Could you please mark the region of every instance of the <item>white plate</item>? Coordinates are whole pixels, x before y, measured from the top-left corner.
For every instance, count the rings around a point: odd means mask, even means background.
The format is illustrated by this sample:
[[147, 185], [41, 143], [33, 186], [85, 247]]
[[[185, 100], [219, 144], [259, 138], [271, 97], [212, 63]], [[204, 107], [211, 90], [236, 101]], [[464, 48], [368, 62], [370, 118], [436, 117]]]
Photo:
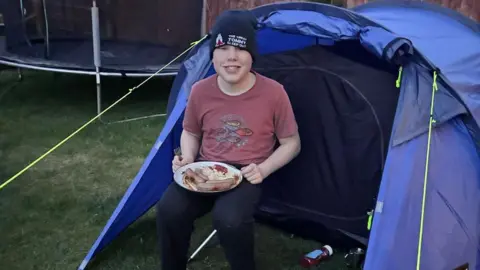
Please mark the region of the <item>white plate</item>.
[[[213, 162], [203, 161], [201, 162], [197, 162], [186, 165], [178, 169], [174, 174], [174, 180], [177, 184], [186, 189], [193, 192], [206, 193], [213, 193], [224, 192], [232, 189], [239, 185], [243, 179], [243, 176], [240, 170], [228, 164], [223, 163], [219, 162]], [[232, 178], [235, 174], [239, 176], [239, 181], [233, 186], [229, 190], [211, 191], [207, 192], [205, 191], [201, 191], [195, 190], [189, 187], [184, 185], [183, 181], [183, 177], [184, 173], [188, 168], [194, 170], [198, 168], [202, 168], [208, 166], [214, 166], [218, 165], [226, 167], [228, 170], [227, 175], [230, 175]]]

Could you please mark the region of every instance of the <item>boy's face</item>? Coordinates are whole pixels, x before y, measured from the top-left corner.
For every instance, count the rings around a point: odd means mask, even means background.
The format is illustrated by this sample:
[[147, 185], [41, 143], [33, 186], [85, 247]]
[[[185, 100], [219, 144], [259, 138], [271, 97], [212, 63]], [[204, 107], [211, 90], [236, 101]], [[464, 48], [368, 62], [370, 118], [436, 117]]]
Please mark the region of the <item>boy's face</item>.
[[226, 45], [221, 47], [214, 50], [212, 62], [216, 71], [221, 78], [228, 83], [233, 84], [239, 83], [246, 78], [250, 71], [252, 66], [252, 58], [249, 52], [230, 45]]

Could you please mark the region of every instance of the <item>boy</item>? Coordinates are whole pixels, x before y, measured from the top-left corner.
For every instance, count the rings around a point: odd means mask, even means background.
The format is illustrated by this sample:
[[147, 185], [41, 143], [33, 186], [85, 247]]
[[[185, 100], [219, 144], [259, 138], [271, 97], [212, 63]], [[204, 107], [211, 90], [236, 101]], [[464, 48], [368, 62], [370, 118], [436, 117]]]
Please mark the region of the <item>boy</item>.
[[[217, 161], [231, 164], [240, 169], [245, 180], [233, 190], [216, 194], [201, 194], [188, 191], [173, 183], [168, 188], [157, 206], [157, 219], [161, 250], [162, 270], [185, 270], [189, 245], [194, 221], [211, 210], [213, 214], [213, 223], [232, 270], [256, 270], [254, 255], [254, 212], [261, 194], [260, 184], [271, 174], [292, 160], [300, 152], [300, 141], [297, 129], [297, 125], [289, 99], [282, 85], [253, 71], [252, 64], [256, 56], [256, 45], [255, 36], [256, 18], [247, 11], [227, 11], [220, 16], [212, 31], [212, 61], [217, 74], [211, 76], [196, 83], [192, 88], [185, 113], [181, 138], [181, 160], [176, 156], [172, 162], [172, 167], [174, 171], [180, 167], [198, 160]], [[277, 140], [281, 144], [275, 148]]]

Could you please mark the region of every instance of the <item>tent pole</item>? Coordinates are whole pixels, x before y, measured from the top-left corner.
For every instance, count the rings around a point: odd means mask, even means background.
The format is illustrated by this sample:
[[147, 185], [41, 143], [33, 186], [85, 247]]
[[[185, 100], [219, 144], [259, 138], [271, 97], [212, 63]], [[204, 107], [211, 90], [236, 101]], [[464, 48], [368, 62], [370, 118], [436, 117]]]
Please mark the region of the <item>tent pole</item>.
[[195, 251], [190, 257], [188, 261], [191, 261], [201, 250], [210, 240], [215, 234], [216, 234], [217, 230], [214, 230], [202, 243]]

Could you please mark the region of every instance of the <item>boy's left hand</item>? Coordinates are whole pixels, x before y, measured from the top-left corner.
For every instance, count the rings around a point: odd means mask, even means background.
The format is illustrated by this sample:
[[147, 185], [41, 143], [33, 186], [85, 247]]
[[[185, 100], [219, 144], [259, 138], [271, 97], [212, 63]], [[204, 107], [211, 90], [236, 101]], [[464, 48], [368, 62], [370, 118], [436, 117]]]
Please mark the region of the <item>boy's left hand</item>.
[[265, 176], [260, 166], [252, 163], [245, 167], [241, 168], [241, 171], [243, 175], [247, 180], [253, 184], [257, 184], [261, 183], [264, 179]]

